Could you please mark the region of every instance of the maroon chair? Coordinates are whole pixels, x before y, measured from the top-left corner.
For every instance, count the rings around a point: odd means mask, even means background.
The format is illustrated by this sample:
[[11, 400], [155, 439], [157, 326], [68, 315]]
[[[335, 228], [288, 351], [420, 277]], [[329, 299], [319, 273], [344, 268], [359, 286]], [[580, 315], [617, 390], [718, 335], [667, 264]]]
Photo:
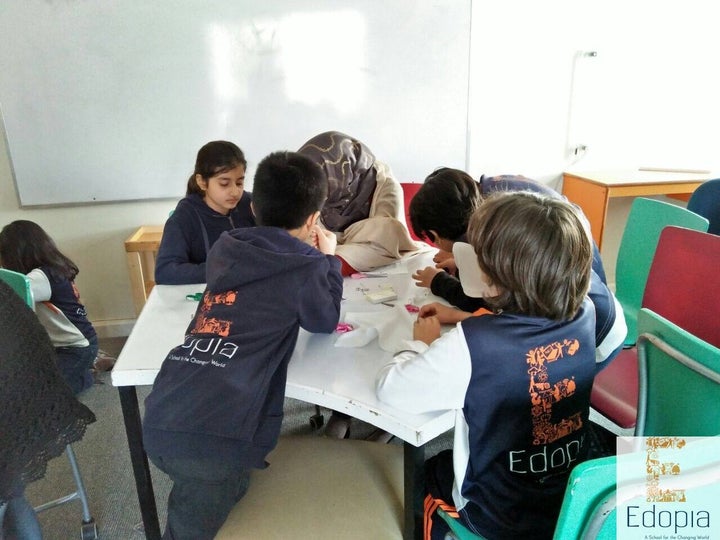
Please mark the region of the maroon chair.
[[[720, 348], [720, 324], [716, 321], [720, 304], [720, 280], [717, 273], [720, 268], [720, 236], [669, 225], [661, 233], [646, 284], [642, 305], [703, 340]], [[620, 427], [626, 429], [635, 427], [637, 410], [638, 388], [638, 369], [636, 348], [622, 350], [612, 362], [596, 376], [591, 396], [591, 407]]]
[[423, 183], [401, 183], [404, 199], [404, 209], [407, 227], [411, 237], [414, 240], [421, 240], [414, 232], [411, 225], [409, 211], [409, 206], [412, 199], [423, 185]]
[[643, 299], [642, 306], [649, 309], [697, 337], [716, 347], [720, 347], [720, 325], [717, 319], [720, 309], [720, 236], [677, 227], [667, 227], [661, 234], [660, 241], [663, 248], [658, 250], [654, 257]]

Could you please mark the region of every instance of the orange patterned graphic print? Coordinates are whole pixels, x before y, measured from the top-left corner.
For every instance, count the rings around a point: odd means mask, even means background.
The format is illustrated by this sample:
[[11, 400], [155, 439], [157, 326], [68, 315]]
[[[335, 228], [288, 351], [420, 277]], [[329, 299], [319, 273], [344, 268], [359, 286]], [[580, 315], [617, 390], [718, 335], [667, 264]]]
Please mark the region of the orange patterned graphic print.
[[660, 461], [661, 449], [682, 449], [686, 443], [685, 439], [676, 437], [647, 437], [646, 442], [646, 502], [687, 502], [686, 489], [661, 489], [661, 477], [674, 476], [681, 474], [681, 467], [679, 463], [670, 461]]
[[550, 443], [575, 431], [582, 427], [582, 420], [579, 412], [552, 424], [551, 417], [553, 404], [575, 393], [576, 387], [574, 379], [563, 379], [552, 385], [548, 381], [547, 363], [558, 361], [567, 355], [572, 356], [578, 351], [580, 346], [578, 340], [565, 340], [561, 343], [557, 342], [530, 350], [527, 354], [526, 360], [529, 365], [528, 372], [530, 385], [529, 390], [532, 406], [533, 432], [533, 444], [538, 445]]
[[213, 318], [207, 316], [213, 305], [231, 305], [235, 303], [237, 295], [234, 291], [228, 291], [220, 294], [212, 295], [206, 291], [201, 302], [200, 311], [197, 317], [195, 325], [191, 333], [196, 334], [208, 333], [226, 337], [229, 335], [232, 321]]

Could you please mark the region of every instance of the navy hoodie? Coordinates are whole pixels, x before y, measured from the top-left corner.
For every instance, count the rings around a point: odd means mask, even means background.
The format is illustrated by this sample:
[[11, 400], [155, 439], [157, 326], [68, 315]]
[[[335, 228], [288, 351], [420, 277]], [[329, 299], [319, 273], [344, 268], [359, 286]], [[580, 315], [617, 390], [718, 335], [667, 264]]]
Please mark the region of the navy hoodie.
[[206, 259], [209, 250], [223, 232], [234, 228], [254, 226], [255, 222], [250, 206], [251, 196], [250, 192], [244, 192], [236, 207], [228, 215], [224, 215], [210, 208], [199, 194], [191, 194], [182, 199], [166, 222], [155, 265], [155, 281], [159, 284], [177, 284], [206, 283]]
[[172, 349], [166, 358], [145, 403], [146, 409], [143, 425], [146, 450], [150, 455], [183, 458], [212, 458], [236, 461], [248, 467], [263, 467], [265, 456], [275, 447], [281, 426], [288, 363], [294, 351], [300, 327], [310, 332], [332, 333], [339, 319], [342, 284], [339, 259], [324, 254], [279, 228], [255, 227], [234, 230], [221, 235], [208, 256], [206, 290], [187, 332], [184, 343]]

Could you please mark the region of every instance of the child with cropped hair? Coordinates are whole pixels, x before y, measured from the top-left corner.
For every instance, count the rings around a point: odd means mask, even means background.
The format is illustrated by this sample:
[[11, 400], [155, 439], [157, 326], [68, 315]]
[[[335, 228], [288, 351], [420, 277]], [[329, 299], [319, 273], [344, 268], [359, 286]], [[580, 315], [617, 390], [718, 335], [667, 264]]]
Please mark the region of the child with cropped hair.
[[[491, 194], [498, 192], [509, 192], [528, 191], [559, 199], [565, 199], [562, 195], [544, 184], [520, 175], [481, 176], [478, 182], [463, 170], [445, 167], [441, 167], [430, 173], [410, 203], [409, 212], [411, 225], [416, 236], [434, 243], [440, 250], [435, 258], [436, 265], [418, 269], [413, 276], [418, 286], [430, 288], [432, 293], [443, 298], [460, 309], [471, 311], [483, 306], [482, 300], [470, 297], [464, 293], [457, 276], [457, 267], [453, 254], [453, 246], [458, 242], [465, 242], [468, 223], [471, 215]], [[605, 273], [599, 251], [593, 243], [593, 261], [592, 268], [601, 284], [606, 284]]]
[[[426, 462], [427, 495], [425, 509], [427, 538], [443, 538], [447, 525], [435, 514], [439, 505], [456, 515], [468, 529], [488, 539], [520, 538], [551, 539], [571, 469], [588, 457], [587, 431], [589, 420], [590, 395], [597, 364], [609, 356], [596, 347], [594, 304], [588, 299], [593, 252], [590, 237], [576, 208], [566, 201], [528, 192], [501, 192], [488, 197], [471, 217], [467, 237], [477, 256], [476, 288], [489, 308], [470, 313], [436, 303], [423, 306], [414, 325], [414, 340], [378, 374], [377, 391], [381, 401], [415, 414], [439, 410], [456, 409], [453, 450], [443, 451]], [[602, 351], [615, 350], [624, 340], [623, 324], [615, 328]], [[451, 323], [457, 326], [440, 337], [442, 323]]]
[[290, 152], [275, 152], [261, 161], [255, 173], [253, 207], [258, 227], [236, 229], [222, 234], [210, 251], [207, 263], [207, 287], [183, 342], [168, 353], [145, 404], [146, 410], [143, 424], [145, 448], [152, 461], [174, 481], [169, 497], [167, 526], [163, 538], [179, 540], [212, 540], [236, 502], [245, 496], [251, 468], [264, 468], [266, 455], [275, 447], [281, 428], [287, 369], [301, 327], [310, 332], [333, 333], [339, 320], [342, 285], [339, 262], [335, 256], [335, 235], [316, 226], [328, 190], [323, 170], [306, 157]]

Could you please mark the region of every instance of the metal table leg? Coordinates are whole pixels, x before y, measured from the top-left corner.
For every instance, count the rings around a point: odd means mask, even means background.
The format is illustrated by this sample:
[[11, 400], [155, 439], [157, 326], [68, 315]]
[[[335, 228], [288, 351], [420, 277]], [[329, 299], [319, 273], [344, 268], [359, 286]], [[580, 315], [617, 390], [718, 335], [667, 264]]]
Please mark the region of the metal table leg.
[[145, 531], [145, 535], [148, 540], [160, 540], [161, 536], [156, 504], [147, 456], [144, 449], [142, 437], [142, 427], [136, 390], [136, 386], [119, 386], [118, 388], [131, 458], [135, 479], [141, 513]]
[[404, 513], [405, 517], [404, 528], [404, 540], [423, 540], [423, 504], [425, 491], [424, 472], [424, 446], [418, 447], [404, 441]]

